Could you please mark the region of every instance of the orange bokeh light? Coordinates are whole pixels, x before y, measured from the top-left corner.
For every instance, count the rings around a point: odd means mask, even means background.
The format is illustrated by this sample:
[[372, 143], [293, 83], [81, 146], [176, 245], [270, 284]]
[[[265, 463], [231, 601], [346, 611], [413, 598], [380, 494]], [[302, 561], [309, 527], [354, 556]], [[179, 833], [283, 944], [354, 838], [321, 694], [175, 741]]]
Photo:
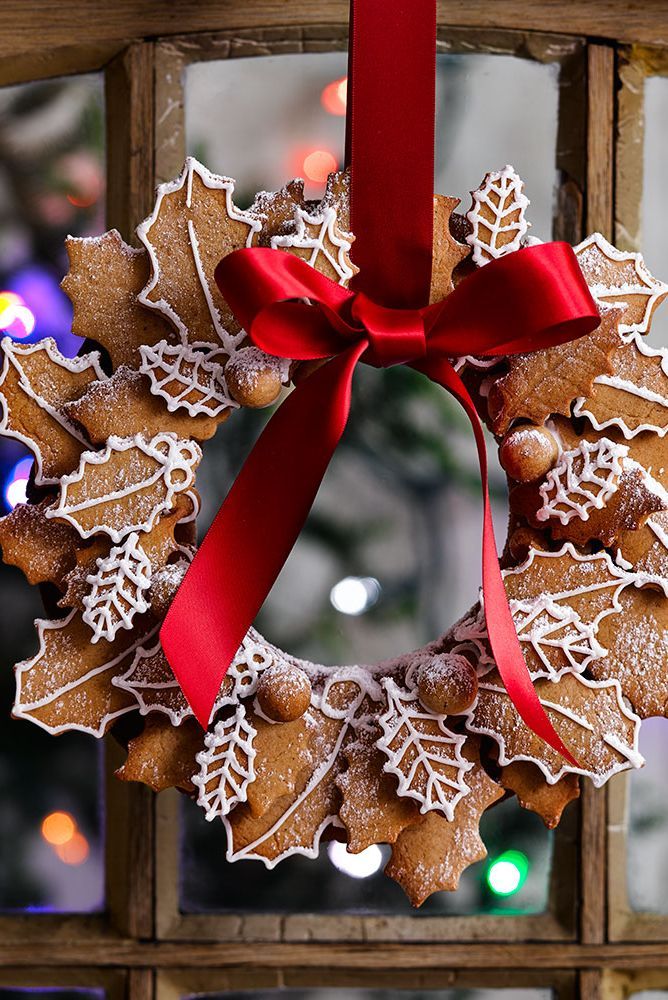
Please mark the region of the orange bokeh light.
[[303, 163], [303, 170], [305, 175], [309, 180], [320, 183], [324, 183], [327, 179], [329, 173], [336, 171], [338, 167], [337, 160], [330, 151], [321, 149], [316, 149], [307, 154], [304, 158]]
[[46, 816], [42, 822], [41, 827], [41, 833], [43, 838], [50, 844], [54, 846], [60, 846], [65, 845], [72, 841], [76, 834], [76, 824], [72, 816], [68, 813], [60, 811], [56, 811]]
[[54, 846], [54, 850], [62, 862], [69, 865], [76, 866], [83, 864], [87, 859], [89, 855], [89, 845], [87, 839], [79, 832], [75, 832], [71, 839], [65, 843]]
[[343, 77], [327, 84], [321, 94], [321, 104], [328, 113], [338, 116], [342, 116], [346, 113], [347, 99], [347, 77]]

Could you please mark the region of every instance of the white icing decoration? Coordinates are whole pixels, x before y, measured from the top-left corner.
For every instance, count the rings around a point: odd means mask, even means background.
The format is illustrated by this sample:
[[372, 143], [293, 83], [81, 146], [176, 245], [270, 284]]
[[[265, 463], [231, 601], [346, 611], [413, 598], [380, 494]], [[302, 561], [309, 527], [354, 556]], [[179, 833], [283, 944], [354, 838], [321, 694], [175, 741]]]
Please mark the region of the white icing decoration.
[[[474, 765], [462, 758], [461, 749], [467, 738], [447, 730], [442, 717], [423, 709], [415, 691], [402, 690], [391, 678], [384, 678], [383, 682], [389, 709], [377, 719], [384, 732], [377, 745], [389, 759], [383, 769], [398, 778], [397, 794], [418, 800], [421, 814], [436, 809], [452, 821], [457, 802], [470, 791], [462, 776]], [[426, 776], [426, 784], [424, 792], [413, 784]], [[456, 776], [454, 780], [445, 774], [443, 768], [454, 769]], [[425, 724], [431, 728], [435, 722], [440, 733], [435, 734], [425, 729]], [[399, 740], [399, 747], [393, 746]]]
[[[341, 285], [345, 285], [355, 274], [346, 259], [352, 245], [341, 230], [337, 230], [337, 212], [335, 207], [324, 207], [319, 214], [311, 214], [298, 206], [295, 211], [296, 234], [272, 237], [271, 244], [272, 249], [287, 248], [296, 248], [311, 249], [311, 254], [307, 261], [311, 266], [315, 266], [321, 253], [335, 271]], [[326, 239], [337, 248], [336, 256], [327, 248]], [[306, 226], [317, 227], [317, 235], [311, 235]]]
[[[171, 413], [182, 407], [193, 417], [202, 414], [212, 417], [227, 409], [238, 405], [227, 393], [223, 372], [223, 366], [212, 360], [218, 354], [210, 355], [194, 349], [189, 344], [171, 345], [165, 340], [153, 346], [145, 345], [140, 346], [141, 359], [140, 371], [149, 377], [152, 393], [164, 399]], [[193, 367], [190, 371], [182, 369], [184, 365]], [[197, 393], [195, 400], [188, 399]], [[174, 393], [170, 392], [169, 388], [178, 390]]]
[[[51, 337], [32, 344], [22, 344], [15, 342], [10, 337], [5, 337], [0, 344], [4, 357], [3, 369], [0, 375], [0, 389], [4, 383], [11, 366], [18, 372], [21, 390], [28, 396], [73, 438], [85, 447], [90, 447], [90, 442], [65, 416], [60, 409], [53, 406], [33, 388], [21, 365], [20, 358], [44, 351], [51, 362], [70, 372], [78, 374], [89, 370], [93, 371], [97, 380], [106, 380], [106, 376], [99, 364], [100, 352], [94, 352], [72, 359], [64, 357]], [[0, 407], [2, 411], [0, 422], [0, 435], [18, 440], [29, 448], [35, 458], [35, 481], [37, 485], [52, 485], [58, 483], [60, 479], [43, 476], [43, 458], [38, 443], [33, 439], [9, 427], [10, 414], [9, 405], [4, 395], [0, 391]]]
[[587, 522], [591, 509], [603, 509], [618, 489], [620, 480], [625, 467], [624, 460], [628, 456], [629, 448], [604, 437], [594, 443], [583, 439], [576, 448], [563, 452], [557, 465], [549, 471], [539, 490], [544, 505], [536, 512], [536, 518], [542, 522], [556, 517], [564, 526], [575, 517]]
[[[577, 683], [595, 691], [613, 687], [621, 716], [633, 723], [633, 742], [631, 746], [624, 743], [613, 733], [604, 733], [601, 740], [625, 758], [601, 773], [564, 763], [555, 773], [541, 758], [526, 754], [506, 755], [506, 742], [502, 734], [489, 728], [475, 725], [475, 713], [482, 691], [491, 691], [508, 697], [505, 687], [482, 680], [479, 684], [479, 692], [476, 700], [466, 714], [466, 728], [471, 732], [491, 737], [499, 746], [499, 765], [503, 767], [515, 761], [528, 761], [539, 767], [549, 785], [555, 784], [567, 773], [579, 774], [590, 778], [596, 787], [601, 787], [615, 774], [630, 767], [639, 768], [643, 766], [644, 760], [638, 749], [638, 740], [641, 720], [625, 704], [620, 684], [616, 679], [594, 681], [577, 674], [572, 674]], [[589, 722], [570, 708], [540, 696], [540, 702], [544, 708], [552, 710], [564, 718], [570, 719], [586, 730], [593, 732], [593, 728]], [[549, 677], [549, 682], [558, 684], [559, 677]]]
[[96, 728], [78, 723], [67, 722], [61, 725], [51, 726], [31, 713], [50, 704], [89, 681], [94, 677], [118, 666], [143, 642], [150, 641], [158, 630], [158, 625], [149, 635], [143, 635], [117, 655], [107, 662], [91, 669], [85, 674], [51, 692], [36, 702], [22, 704], [23, 681], [24, 675], [37, 665], [46, 651], [45, 634], [48, 630], [65, 628], [78, 612], [73, 609], [66, 618], [54, 621], [38, 619], [36, 623], [40, 644], [37, 654], [31, 659], [16, 665], [16, 692], [13, 713], [14, 717], [27, 719], [53, 735], [72, 730], [84, 732], [100, 738], [114, 719], [135, 710], [134, 705], [126, 706], [115, 712], [104, 715]]
[[[478, 266], [483, 266], [491, 260], [518, 250], [529, 226], [525, 218], [525, 211], [530, 203], [523, 191], [523, 182], [511, 165], [506, 165], [502, 170], [488, 174], [480, 188], [472, 193], [473, 206], [467, 213], [466, 217], [473, 227], [473, 232], [466, 237], [467, 242], [472, 248], [472, 259]], [[512, 232], [515, 234], [512, 240], [504, 244], [498, 243], [499, 237]], [[489, 210], [493, 215], [493, 221], [488, 220], [482, 213], [483, 208]], [[519, 210], [519, 218], [507, 221], [511, 215]]]
[[596, 639], [599, 619], [594, 623], [585, 623], [573, 608], [556, 603], [549, 595], [541, 595], [532, 601], [519, 601], [511, 600], [509, 604], [520, 642], [529, 644], [545, 667], [546, 674], [558, 677], [569, 669], [555, 670], [545, 651], [551, 648], [559, 648], [564, 654], [573, 672], [580, 673], [594, 660], [602, 658], [607, 652]]
[[[98, 533], [105, 533], [116, 543], [120, 543], [127, 535], [135, 531], [150, 531], [161, 514], [172, 508], [175, 495], [191, 486], [194, 480], [194, 469], [201, 457], [201, 451], [195, 442], [178, 439], [175, 435], [166, 432], [157, 435], [148, 443], [140, 434], [130, 438], [110, 437], [104, 450], [99, 452], [86, 451], [82, 454], [78, 470], [61, 478], [58, 503], [45, 511], [45, 516], [67, 521], [75, 527], [82, 538], [86, 539]], [[158, 466], [152, 475], [101, 497], [94, 497], [72, 504], [67, 504], [69, 487], [84, 480], [88, 466], [107, 464], [112, 453], [129, 451], [135, 449], [154, 459]], [[148, 490], [162, 479], [166, 490], [165, 498], [155, 503], [148, 518], [139, 523], [126, 523], [120, 529], [103, 522], [86, 529], [80, 525], [75, 515], [79, 511]]]
[[108, 556], [97, 558], [96, 572], [85, 579], [92, 589], [84, 598], [83, 620], [93, 629], [92, 643], [96, 643], [101, 637], [111, 642], [120, 628], [131, 629], [136, 614], [143, 614], [150, 609], [145, 595], [151, 584], [151, 562], [139, 543], [139, 535], [134, 532], [128, 536], [123, 545], [112, 548]]
[[227, 845], [226, 859], [230, 862], [245, 859], [252, 859], [262, 861], [267, 869], [272, 869], [287, 857], [299, 854], [311, 859], [317, 857], [323, 832], [331, 825], [343, 828], [343, 824], [337, 815], [331, 814], [325, 817], [313, 836], [313, 840], [310, 846], [301, 844], [288, 848], [275, 858], [267, 857], [259, 853], [255, 853], [255, 849], [270, 839], [308, 798], [312, 792], [327, 775], [335, 763], [352, 723], [344, 722], [339, 732], [335, 743], [330, 754], [315, 770], [304, 789], [276, 821], [271, 828], [259, 836], [256, 840], [237, 851], [234, 850], [234, 831], [227, 818], [223, 816], [227, 837]]
[[[618, 427], [628, 441], [644, 431], [650, 431], [662, 437], [668, 433], [668, 412], [665, 426], [661, 427], [651, 424], [642, 424], [635, 428], [629, 428], [622, 417], [613, 417], [601, 422], [586, 408], [587, 400], [584, 396], [575, 400], [573, 414], [577, 417], [586, 417], [597, 431], [612, 427]], [[614, 375], [600, 375], [595, 377], [594, 384], [606, 385], [662, 406], [668, 411], [668, 397]], [[662, 357], [661, 370], [668, 378], [668, 349], [662, 348], [657, 350], [648, 347], [637, 334], [629, 339], [628, 344], [633, 343], [636, 349], [646, 357]]]
[[[619, 323], [620, 334], [647, 333], [652, 314], [658, 299], [668, 293], [668, 285], [654, 278], [648, 269], [641, 254], [636, 252], [618, 250], [598, 232], [590, 235], [584, 241], [574, 248], [579, 263], [587, 279], [590, 291], [597, 300], [619, 299], [619, 304], [622, 308], [627, 304], [624, 300], [625, 296], [645, 296], [647, 301], [642, 321], [638, 323]], [[611, 261], [619, 263], [631, 263], [636, 280], [612, 285], [606, 283], [602, 267], [597, 260], [599, 254]], [[597, 272], [601, 280], [596, 280]]]
[[[586, 417], [596, 430], [603, 430], [613, 426], [619, 428], [628, 441], [644, 431], [650, 431], [663, 438], [668, 432], [668, 412], [665, 426], [661, 427], [651, 424], [642, 424], [635, 428], [628, 428], [622, 416], [610, 418], [600, 423], [592, 412], [586, 408], [587, 400], [584, 396], [575, 400], [573, 414], [577, 417]], [[600, 375], [595, 377], [594, 384], [606, 385], [662, 406], [668, 411], [668, 397], [613, 375]], [[640, 353], [647, 357], [662, 357], [661, 370], [668, 378], [668, 348], [652, 349], [643, 342], [637, 333], [628, 340]]]
[[[205, 750], [198, 752], [195, 759], [200, 766], [200, 771], [192, 777], [192, 782], [199, 790], [197, 802], [205, 811], [206, 820], [211, 821], [218, 816], [226, 816], [235, 804], [247, 801], [248, 786], [255, 778], [254, 760], [256, 755], [253, 743], [257, 731], [247, 722], [245, 704], [239, 701], [234, 716], [218, 721], [213, 730], [205, 736]], [[207, 792], [207, 787], [212, 781], [216, 782], [213, 788]]]
[[[149, 297], [159, 281], [160, 265], [156, 252], [150, 241], [150, 230], [157, 220], [165, 197], [174, 194], [186, 185], [186, 205], [189, 209], [192, 204], [193, 173], [197, 174], [206, 188], [226, 191], [226, 211], [231, 219], [245, 223], [249, 228], [246, 245], [250, 246], [254, 236], [261, 228], [261, 222], [251, 214], [240, 210], [234, 205], [233, 198], [235, 183], [233, 179], [212, 173], [192, 157], [187, 157], [182, 174], [174, 181], [162, 184], [158, 187], [155, 205], [152, 214], [137, 227], [137, 235], [149, 253], [152, 271], [151, 279], [138, 296], [138, 301], [149, 308], [157, 310], [168, 316], [179, 332], [185, 345], [188, 341], [188, 330], [181, 318], [165, 299], [153, 301]], [[213, 301], [209, 284], [203, 271], [199, 250], [198, 238], [193, 221], [188, 219], [188, 231], [191, 250], [203, 294], [207, 303], [213, 327], [226, 352], [231, 356], [246, 336], [242, 330], [233, 335], [223, 326], [220, 315]]]
[[[153, 645], [141, 645], [136, 651], [130, 667], [124, 674], [112, 678], [112, 684], [133, 694], [137, 701], [141, 716], [156, 711], [168, 715], [173, 726], [179, 726], [185, 719], [193, 716], [192, 709], [181, 692], [180, 686], [171, 671], [158, 638]], [[240, 698], [251, 696], [255, 693], [260, 673], [273, 662], [273, 657], [261, 636], [251, 627], [226, 674], [226, 678], [232, 678], [234, 683], [228, 694], [218, 694], [209, 722], [221, 708], [237, 704]], [[161, 692], [176, 696], [172, 706], [161, 700]], [[156, 680], [155, 675], [168, 678], [165, 680]], [[154, 697], [149, 696], [152, 691], [156, 692]]]

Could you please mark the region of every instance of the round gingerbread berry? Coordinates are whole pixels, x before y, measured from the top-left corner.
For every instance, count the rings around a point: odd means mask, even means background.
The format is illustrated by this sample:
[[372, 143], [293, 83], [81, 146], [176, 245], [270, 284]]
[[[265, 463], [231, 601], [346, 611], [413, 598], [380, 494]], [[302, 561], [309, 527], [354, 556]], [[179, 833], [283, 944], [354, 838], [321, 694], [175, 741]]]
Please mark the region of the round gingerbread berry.
[[471, 706], [477, 694], [478, 684], [476, 671], [465, 656], [454, 653], [442, 653], [425, 658], [418, 667], [417, 680], [419, 698], [426, 708], [438, 715], [459, 715]]
[[305, 672], [297, 666], [286, 663], [274, 663], [263, 672], [258, 683], [257, 694], [258, 703], [263, 713], [272, 721], [281, 722], [293, 721], [301, 717], [309, 706], [311, 697], [311, 683]]
[[502, 467], [515, 482], [531, 482], [544, 476], [556, 463], [559, 452], [558, 444], [553, 434], [543, 426], [528, 424], [513, 429], [506, 434], [500, 443], [499, 457]]
[[280, 393], [282, 384], [280, 367], [276, 360], [269, 359], [256, 348], [251, 347], [240, 350], [225, 368], [225, 378], [229, 392], [240, 405], [252, 408], [262, 408], [274, 402]]

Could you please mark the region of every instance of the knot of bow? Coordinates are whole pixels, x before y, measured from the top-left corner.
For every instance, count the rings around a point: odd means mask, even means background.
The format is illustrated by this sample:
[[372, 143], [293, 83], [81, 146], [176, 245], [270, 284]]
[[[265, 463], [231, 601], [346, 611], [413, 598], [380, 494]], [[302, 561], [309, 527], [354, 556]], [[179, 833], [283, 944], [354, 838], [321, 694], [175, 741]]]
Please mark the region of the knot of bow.
[[379, 367], [408, 364], [448, 390], [460, 403], [471, 420], [479, 456], [484, 504], [482, 543], [482, 592], [489, 642], [507, 692], [525, 724], [573, 764], [577, 764], [551, 724], [535, 692], [510, 611], [498, 559], [491, 514], [484, 434], [474, 403], [450, 359], [464, 355], [499, 357], [549, 348], [591, 332], [601, 320], [570, 245], [551, 243], [523, 249], [491, 262], [464, 278], [443, 301], [415, 309], [386, 308], [360, 292], [345, 289], [292, 254], [266, 248], [248, 248], [231, 253], [219, 263], [215, 277], [221, 292], [254, 345], [271, 355], [296, 361], [330, 359], [298, 384], [272, 417], [239, 474], [184, 579], [161, 629], [162, 646], [186, 697], [200, 722], [206, 727], [224, 675], [298, 537], [349, 415], [353, 371], [358, 360]]

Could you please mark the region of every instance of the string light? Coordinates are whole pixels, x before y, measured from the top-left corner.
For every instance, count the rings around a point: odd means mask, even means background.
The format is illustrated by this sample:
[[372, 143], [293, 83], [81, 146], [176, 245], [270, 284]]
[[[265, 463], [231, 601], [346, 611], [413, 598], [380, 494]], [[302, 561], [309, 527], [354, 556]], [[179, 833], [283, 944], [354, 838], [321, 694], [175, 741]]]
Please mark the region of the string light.
[[378, 872], [383, 863], [383, 855], [378, 845], [372, 845], [357, 854], [353, 854], [347, 851], [346, 845], [333, 840], [328, 847], [328, 856], [332, 864], [340, 871], [353, 878], [360, 879], [368, 878]]
[[332, 115], [341, 116], [345, 115], [347, 103], [347, 77], [342, 77], [327, 84], [321, 94], [321, 103], [325, 110]]
[[510, 896], [519, 891], [525, 883], [529, 869], [529, 863], [527, 857], [521, 852], [514, 850], [510, 850], [505, 852], [492, 862], [487, 869], [486, 878], [490, 890], [497, 896]]

